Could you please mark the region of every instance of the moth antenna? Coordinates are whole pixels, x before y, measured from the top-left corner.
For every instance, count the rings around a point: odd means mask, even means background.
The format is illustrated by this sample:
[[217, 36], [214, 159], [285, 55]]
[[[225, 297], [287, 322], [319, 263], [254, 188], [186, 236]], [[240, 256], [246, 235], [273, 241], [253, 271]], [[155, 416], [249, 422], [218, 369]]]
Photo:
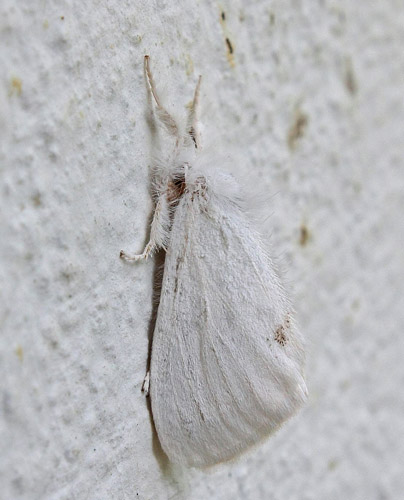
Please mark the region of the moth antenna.
[[200, 89], [201, 84], [202, 76], [200, 75], [195, 89], [193, 101], [188, 114], [187, 125], [187, 132], [193, 141], [196, 148], [200, 148], [199, 117], [199, 113]]
[[144, 60], [144, 70], [148, 88], [155, 102], [157, 110], [157, 115], [163, 125], [168, 133], [173, 136], [177, 138], [177, 145], [180, 141], [178, 126], [174, 119], [162, 105], [156, 89], [156, 87], [150, 67], [150, 62], [149, 64], [150, 57], [147, 55], [145, 55]]
[[161, 107], [161, 105], [159, 97], [157, 93], [155, 84], [153, 76], [150, 67], [150, 56], [145, 54], [144, 59], [144, 69], [146, 77], [147, 82], [152, 95], [155, 100], [157, 107]]

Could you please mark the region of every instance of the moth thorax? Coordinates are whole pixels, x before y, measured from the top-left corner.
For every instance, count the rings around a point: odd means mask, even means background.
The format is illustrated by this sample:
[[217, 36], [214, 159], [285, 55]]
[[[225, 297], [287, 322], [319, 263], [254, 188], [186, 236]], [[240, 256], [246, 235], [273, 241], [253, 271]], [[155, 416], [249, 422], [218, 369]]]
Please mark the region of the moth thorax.
[[181, 197], [185, 190], [186, 186], [185, 179], [185, 175], [181, 174], [174, 177], [168, 181], [167, 188], [167, 200], [171, 203], [177, 201]]

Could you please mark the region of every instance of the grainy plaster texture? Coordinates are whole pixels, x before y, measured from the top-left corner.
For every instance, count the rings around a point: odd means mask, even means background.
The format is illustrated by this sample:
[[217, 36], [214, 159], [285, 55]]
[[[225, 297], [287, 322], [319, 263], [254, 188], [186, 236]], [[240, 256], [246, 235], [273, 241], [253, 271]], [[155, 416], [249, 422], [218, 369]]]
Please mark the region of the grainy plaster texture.
[[[2, 0], [0, 8], [0, 155], [1, 184], [0, 425], [0, 497], [5, 500], [138, 499], [393, 500], [404, 497], [404, 346], [403, 255], [404, 233], [404, 5], [400, 0], [356, 1], [309, 0], [207, 1], [60, 1]], [[206, 471], [181, 469], [169, 464], [162, 454], [141, 389], [148, 353], [154, 262], [128, 266], [118, 258], [120, 248], [140, 252], [146, 240], [152, 207], [147, 174], [155, 148], [146, 115], [146, 96], [142, 67], [144, 54], [150, 54], [157, 81], [169, 108], [181, 116], [190, 100], [198, 74], [204, 75], [202, 98], [205, 143], [230, 158], [233, 175], [245, 176], [267, 196], [268, 208], [263, 231], [271, 235], [272, 252], [281, 259], [284, 278], [293, 297], [298, 321], [307, 339], [307, 378], [311, 398], [303, 411], [266, 442], [238, 460]]]

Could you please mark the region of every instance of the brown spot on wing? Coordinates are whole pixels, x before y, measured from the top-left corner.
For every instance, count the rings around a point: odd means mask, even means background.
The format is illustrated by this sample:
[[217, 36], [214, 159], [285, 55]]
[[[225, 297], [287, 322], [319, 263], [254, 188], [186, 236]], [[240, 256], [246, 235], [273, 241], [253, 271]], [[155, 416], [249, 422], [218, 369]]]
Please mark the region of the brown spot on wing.
[[229, 38], [227, 36], [226, 41], [225, 39], [227, 45], [229, 54], [232, 55], [234, 51], [232, 44]]
[[21, 79], [17, 77], [13, 77], [11, 80], [9, 95], [15, 95], [20, 96], [22, 93], [22, 83]]
[[276, 328], [274, 338], [276, 342], [282, 346], [286, 345], [289, 339], [288, 338], [287, 331], [290, 327], [291, 325], [291, 321], [290, 316], [291, 315], [287, 314], [283, 325], [280, 325]]
[[275, 332], [275, 341], [279, 343], [280, 345], [285, 346], [287, 342], [287, 338], [285, 334], [285, 329], [282, 325], [278, 327]]
[[287, 140], [288, 144], [290, 150], [294, 150], [300, 138], [302, 138], [305, 132], [308, 122], [308, 116], [299, 109], [297, 109], [295, 113], [294, 120], [290, 128], [289, 128]]
[[310, 233], [310, 232], [306, 225], [303, 224], [300, 229], [300, 235], [299, 242], [301, 246], [306, 246], [309, 241], [311, 236]]
[[356, 94], [358, 90], [358, 86], [356, 78], [353, 67], [352, 61], [350, 58], [346, 58], [345, 65], [345, 85], [348, 91], [351, 95], [355, 95]]

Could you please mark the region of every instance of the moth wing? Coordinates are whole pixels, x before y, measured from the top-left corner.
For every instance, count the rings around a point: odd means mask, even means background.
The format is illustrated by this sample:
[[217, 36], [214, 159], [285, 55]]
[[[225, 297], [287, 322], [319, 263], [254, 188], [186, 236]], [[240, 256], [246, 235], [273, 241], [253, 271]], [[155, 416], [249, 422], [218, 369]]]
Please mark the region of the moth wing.
[[271, 262], [263, 249], [257, 234], [250, 226], [244, 214], [234, 203], [212, 197], [207, 204], [196, 194], [184, 193], [176, 210], [165, 265], [161, 296], [153, 339], [150, 389], [153, 417], [161, 445], [172, 462], [192, 466], [206, 466], [230, 459], [274, 431], [299, 408], [306, 398], [307, 392], [303, 376], [303, 348], [301, 338], [290, 317], [290, 309]]

